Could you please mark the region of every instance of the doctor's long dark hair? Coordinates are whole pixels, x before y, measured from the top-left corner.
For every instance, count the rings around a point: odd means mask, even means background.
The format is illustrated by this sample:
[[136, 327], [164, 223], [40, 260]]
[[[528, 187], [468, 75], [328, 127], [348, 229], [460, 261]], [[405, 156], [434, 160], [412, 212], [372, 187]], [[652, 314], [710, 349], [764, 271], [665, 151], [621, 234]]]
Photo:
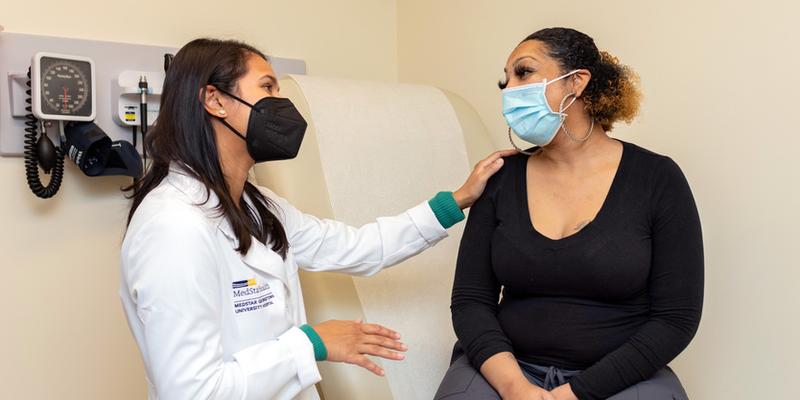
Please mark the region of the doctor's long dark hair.
[[159, 115], [155, 126], [143, 142], [152, 161], [144, 176], [124, 191], [132, 191], [133, 202], [128, 217], [128, 226], [136, 210], [149, 192], [156, 188], [168, 174], [171, 162], [183, 168], [187, 174], [203, 183], [208, 191], [204, 204], [209, 200], [212, 191], [220, 201], [215, 210], [228, 220], [238, 241], [238, 252], [245, 255], [252, 243], [252, 237], [265, 244], [269, 241], [271, 248], [285, 258], [288, 248], [288, 240], [283, 225], [270, 210], [274, 205], [250, 182], [245, 182], [244, 193], [252, 202], [252, 208], [243, 198], [237, 201], [232, 198], [221, 167], [211, 118], [206, 111], [201, 94], [207, 84], [235, 94], [237, 82], [247, 71], [246, 60], [251, 55], [266, 56], [254, 47], [233, 40], [197, 39], [187, 44], [176, 54], [167, 71], [162, 94]]

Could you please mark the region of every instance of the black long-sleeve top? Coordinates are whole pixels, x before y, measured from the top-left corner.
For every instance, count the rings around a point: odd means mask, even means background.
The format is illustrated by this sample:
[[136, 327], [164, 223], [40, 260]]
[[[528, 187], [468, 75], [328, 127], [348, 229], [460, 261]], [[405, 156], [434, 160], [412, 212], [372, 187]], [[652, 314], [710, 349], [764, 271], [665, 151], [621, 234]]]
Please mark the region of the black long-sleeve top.
[[651, 376], [664, 367], [688, 345], [699, 325], [703, 299], [703, 252], [700, 222], [693, 196], [684, 176], [675, 161], [623, 141], [623, 154], [606, 199], [594, 220], [577, 233], [559, 240], [549, 239], [536, 231], [529, 217], [526, 176], [527, 156], [520, 154], [506, 158], [504, 166], [489, 182], [483, 196], [472, 206], [459, 250], [451, 307], [455, 332], [471, 363], [478, 369], [489, 357], [500, 352], [512, 352], [516, 358], [529, 363], [583, 371], [569, 381], [573, 391], [580, 400], [604, 399]]

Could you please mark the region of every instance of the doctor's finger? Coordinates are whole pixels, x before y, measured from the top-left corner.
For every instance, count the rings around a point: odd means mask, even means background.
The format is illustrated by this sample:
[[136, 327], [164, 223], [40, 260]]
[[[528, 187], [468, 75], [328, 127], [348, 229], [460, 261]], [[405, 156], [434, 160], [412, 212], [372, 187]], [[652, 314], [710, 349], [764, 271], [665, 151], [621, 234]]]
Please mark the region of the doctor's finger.
[[486, 175], [487, 179], [490, 177], [499, 170], [501, 169], [504, 164], [504, 159], [502, 158], [498, 158], [493, 162], [489, 164], [484, 167], [483, 172]]
[[365, 344], [378, 345], [387, 348], [399, 351], [407, 351], [408, 347], [404, 344], [398, 341], [381, 336], [377, 335], [366, 335], [364, 342]]
[[490, 165], [499, 159], [516, 154], [518, 151], [514, 149], [505, 149], [507, 150], [502, 150], [494, 152], [487, 157], [479, 163], [479, 166], [486, 166]]
[[400, 339], [400, 334], [392, 330], [377, 324], [362, 324], [361, 326], [362, 332], [367, 334], [378, 335], [393, 339]]
[[391, 360], [403, 360], [405, 357], [405, 355], [392, 351], [380, 346], [376, 345], [362, 345], [358, 347], [358, 352], [362, 354], [367, 354]]
[[519, 153], [519, 151], [515, 149], [511, 148], [513, 149], [506, 149], [500, 150], [494, 153], [501, 155], [499, 156], [503, 157], [509, 156]]
[[501, 157], [492, 157], [481, 161], [475, 168], [474, 173], [483, 178], [483, 179], [487, 179], [495, 172], [504, 164], [504, 159]]
[[351, 364], [357, 365], [366, 369], [379, 376], [384, 376], [384, 371], [376, 364], [363, 355], [352, 356], [352, 359], [348, 361]]

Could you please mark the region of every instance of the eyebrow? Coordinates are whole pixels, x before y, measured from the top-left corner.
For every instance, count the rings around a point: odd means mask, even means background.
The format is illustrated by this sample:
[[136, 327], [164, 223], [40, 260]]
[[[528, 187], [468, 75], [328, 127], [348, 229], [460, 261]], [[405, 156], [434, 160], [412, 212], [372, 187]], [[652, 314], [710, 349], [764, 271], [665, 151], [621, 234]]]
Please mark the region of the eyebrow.
[[[500, 89], [503, 90], [505, 89], [509, 81], [507, 68], [503, 68], [505, 79], [503, 80], [499, 80], [497, 84]], [[529, 55], [525, 55], [518, 58], [512, 63], [512, 66], [516, 68], [517, 64], [524, 59], [529, 58], [537, 62], [539, 62], [539, 60], [534, 57]]]
[[[524, 56], [522, 56], [516, 59], [512, 64], [512, 66], [516, 65], [522, 60], [526, 58], [529, 58], [537, 62], [539, 62], [539, 60], [532, 56], [528, 55]], [[504, 73], [508, 74], [507, 68], [504, 68]]]
[[265, 80], [269, 81], [269, 82], [277, 85], [277, 80], [275, 76], [268, 74], [264, 75], [258, 79], [262, 81]]

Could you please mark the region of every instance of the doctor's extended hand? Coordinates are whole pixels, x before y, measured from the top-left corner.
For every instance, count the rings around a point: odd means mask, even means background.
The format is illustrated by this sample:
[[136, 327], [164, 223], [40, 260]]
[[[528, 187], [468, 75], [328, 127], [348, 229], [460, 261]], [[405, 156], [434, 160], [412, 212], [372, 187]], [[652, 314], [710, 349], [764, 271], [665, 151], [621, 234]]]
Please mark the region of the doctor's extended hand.
[[399, 341], [400, 336], [397, 332], [376, 324], [363, 323], [359, 321], [330, 320], [321, 323], [313, 327], [322, 340], [327, 350], [328, 356], [327, 361], [338, 362], [343, 362], [360, 366], [380, 376], [384, 376], [384, 371], [376, 364], [365, 355], [372, 355], [391, 360], [401, 360], [406, 357], [397, 351], [407, 351], [407, 346]]
[[503, 165], [504, 161], [502, 157], [510, 156], [517, 153], [517, 150], [511, 149], [507, 150], [496, 151], [483, 160], [477, 163], [467, 180], [459, 189], [452, 193], [461, 210], [470, 207], [482, 194], [486, 186], [488, 179], [496, 173]]

